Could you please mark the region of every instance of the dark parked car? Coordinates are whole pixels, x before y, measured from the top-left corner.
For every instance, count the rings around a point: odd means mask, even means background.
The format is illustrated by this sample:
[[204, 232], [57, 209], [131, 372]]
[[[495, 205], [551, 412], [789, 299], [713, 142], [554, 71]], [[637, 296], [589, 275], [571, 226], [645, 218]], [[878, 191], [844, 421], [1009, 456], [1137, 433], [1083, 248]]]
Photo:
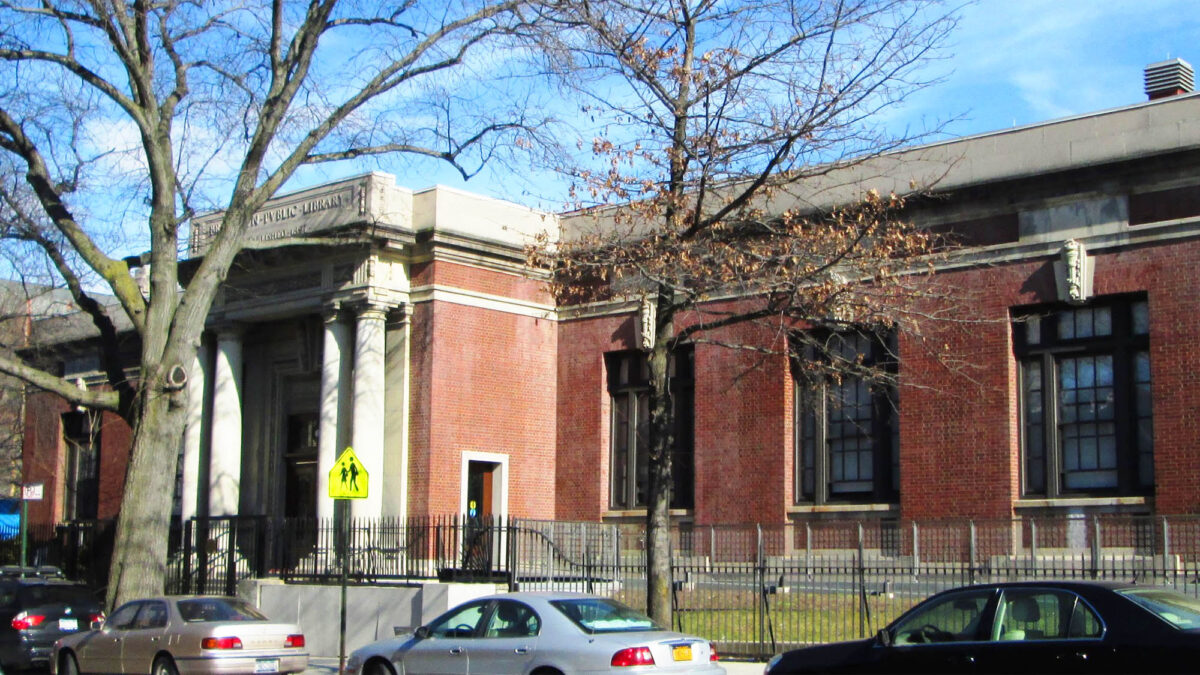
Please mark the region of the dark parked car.
[[1160, 586], [1078, 581], [1038, 581], [971, 586], [939, 593], [912, 608], [873, 638], [797, 649], [775, 657], [767, 666], [766, 673], [982, 673], [1195, 672], [1200, 662], [1200, 600]]
[[0, 577], [0, 665], [6, 671], [34, 668], [48, 668], [50, 654], [54, 644], [61, 637], [83, 630], [88, 630], [92, 621], [103, 619], [102, 606], [91, 589], [83, 585], [57, 578], [38, 575], [35, 570], [34, 575], [5, 574]]

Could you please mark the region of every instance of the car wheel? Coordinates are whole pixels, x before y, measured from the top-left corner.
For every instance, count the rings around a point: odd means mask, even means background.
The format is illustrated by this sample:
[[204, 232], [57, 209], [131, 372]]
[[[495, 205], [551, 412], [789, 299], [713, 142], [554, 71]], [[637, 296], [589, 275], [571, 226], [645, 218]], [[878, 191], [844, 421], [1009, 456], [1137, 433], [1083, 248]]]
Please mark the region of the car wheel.
[[178, 672], [171, 658], [164, 656], [155, 660], [152, 671], [152, 675], [178, 675]]
[[80, 673], [77, 661], [72, 652], [65, 652], [60, 658], [59, 675], [80, 675]]
[[373, 660], [368, 662], [363, 669], [363, 675], [395, 675], [394, 669], [386, 662], [378, 660]]

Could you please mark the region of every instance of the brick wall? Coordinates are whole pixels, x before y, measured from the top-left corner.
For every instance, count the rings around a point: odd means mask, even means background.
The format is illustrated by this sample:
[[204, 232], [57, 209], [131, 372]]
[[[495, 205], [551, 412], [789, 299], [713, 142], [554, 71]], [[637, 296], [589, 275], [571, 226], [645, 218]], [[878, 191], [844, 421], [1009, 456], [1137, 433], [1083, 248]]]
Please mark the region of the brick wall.
[[43, 500], [28, 503], [30, 524], [49, 524], [56, 523], [63, 507], [63, 483], [61, 478], [64, 468], [64, 454], [62, 450], [61, 415], [70, 410], [69, 406], [57, 396], [43, 392], [29, 393], [26, 403], [26, 421], [24, 434], [23, 470], [25, 483], [35, 483], [40, 482], [44, 484]]
[[[699, 343], [695, 349], [695, 506], [692, 519], [697, 523], [781, 522], [791, 495], [792, 456], [790, 452], [792, 391], [786, 356]], [[558, 417], [559, 421], [557, 489], [558, 497], [557, 519], [598, 520], [609, 508], [610, 403], [607, 389], [604, 353], [634, 348], [633, 313], [622, 315], [564, 321], [559, 328]], [[779, 334], [748, 325], [721, 332], [720, 339], [733, 343], [778, 348]]]
[[[24, 481], [28, 483], [44, 483], [44, 499], [29, 505], [30, 523], [35, 524], [57, 523], [65, 507], [65, 494], [66, 454], [64, 450], [62, 432], [62, 415], [73, 409], [58, 396], [45, 392], [35, 392], [28, 395], [23, 456]], [[131, 429], [123, 419], [114, 413], [100, 413], [100, 461], [98, 481], [99, 487], [97, 517], [101, 519], [115, 518], [120, 510], [132, 436]]]
[[102, 414], [100, 432], [101, 443], [98, 518], [103, 519], [115, 518], [119, 514], [124, 488], [126, 472], [129, 460], [129, 450], [132, 439], [132, 431], [124, 419], [114, 413], [107, 412]]
[[[553, 321], [435, 300], [417, 305], [414, 316], [411, 473], [413, 477], [410, 513], [451, 513], [460, 510], [462, 452], [473, 451], [509, 455], [509, 515], [521, 517], [550, 517], [554, 513], [555, 493], [549, 479], [555, 467], [555, 361], [557, 337]], [[454, 272], [462, 285], [477, 288], [495, 277], [481, 271], [482, 280], [472, 279], [460, 267]]]
[[554, 481], [557, 498], [555, 517], [562, 520], [599, 520], [609, 505], [610, 402], [607, 389], [604, 353], [628, 349], [634, 346], [633, 314], [622, 316], [560, 322], [557, 385], [559, 394], [557, 402], [557, 463]]
[[697, 344], [695, 364], [696, 390], [696, 495], [695, 522], [699, 524], [758, 523], [782, 523], [793, 495], [792, 408], [792, 379], [786, 354], [786, 339], [782, 334], [754, 324], [744, 324], [709, 336], [727, 345], [744, 345], [761, 348], [770, 353], [711, 344]]
[[[944, 289], [953, 289], [957, 309], [948, 321], [923, 323], [919, 333], [901, 336], [900, 446], [901, 478], [900, 516], [908, 519], [1013, 517], [1020, 494], [1020, 398], [1009, 316], [1012, 308], [1057, 300], [1052, 258], [943, 273], [934, 282]], [[779, 522], [793, 499], [793, 388], [786, 358], [701, 344], [696, 347], [696, 523]], [[1150, 503], [1159, 514], [1200, 512], [1200, 372], [1194, 363], [1200, 352], [1200, 241], [1095, 254], [1095, 296], [1145, 292], [1149, 298], [1156, 458], [1156, 496]], [[596, 519], [607, 509], [609, 428], [603, 353], [632, 347], [631, 315], [565, 321], [560, 328], [557, 486], [559, 519]], [[720, 336], [725, 341], [766, 346], [779, 338], [749, 325]]]

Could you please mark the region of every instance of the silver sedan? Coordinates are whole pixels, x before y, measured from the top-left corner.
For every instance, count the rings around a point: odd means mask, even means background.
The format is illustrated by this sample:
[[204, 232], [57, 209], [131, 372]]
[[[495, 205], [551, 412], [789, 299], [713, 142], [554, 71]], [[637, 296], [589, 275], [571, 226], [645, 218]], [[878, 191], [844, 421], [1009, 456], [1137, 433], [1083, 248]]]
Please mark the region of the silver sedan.
[[118, 608], [106, 622], [93, 624], [92, 629], [61, 638], [55, 645], [50, 664], [55, 675], [79, 675], [83, 673], [119, 673], [141, 675], [236, 675], [257, 673], [279, 675], [304, 672], [309, 662], [303, 634], [295, 624], [271, 622], [254, 607], [236, 598], [172, 596], [132, 601]]
[[715, 649], [707, 640], [663, 629], [646, 616], [612, 599], [577, 593], [521, 592], [478, 598], [455, 607], [414, 632], [370, 644], [351, 653], [347, 663], [347, 675], [407, 675], [485, 673], [491, 675], [542, 675], [622, 672], [625, 668], [638, 673], [693, 673], [722, 674], [726, 671], [718, 664]]

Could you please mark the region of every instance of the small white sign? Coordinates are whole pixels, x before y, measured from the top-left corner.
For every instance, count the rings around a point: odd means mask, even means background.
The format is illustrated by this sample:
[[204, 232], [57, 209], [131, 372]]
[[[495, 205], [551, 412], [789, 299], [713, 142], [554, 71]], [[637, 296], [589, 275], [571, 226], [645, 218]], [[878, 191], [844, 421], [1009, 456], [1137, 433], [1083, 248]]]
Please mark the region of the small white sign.
[[22, 485], [22, 499], [29, 501], [39, 501], [43, 499], [43, 483], [31, 483]]

